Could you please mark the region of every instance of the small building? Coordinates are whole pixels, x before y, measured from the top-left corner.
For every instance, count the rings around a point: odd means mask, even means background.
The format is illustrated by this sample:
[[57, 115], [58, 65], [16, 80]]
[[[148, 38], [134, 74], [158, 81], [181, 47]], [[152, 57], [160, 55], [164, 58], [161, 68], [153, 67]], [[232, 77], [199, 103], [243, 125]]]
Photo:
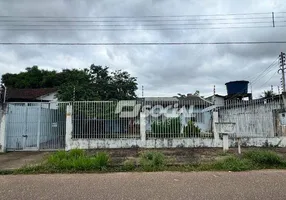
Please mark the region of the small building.
[[216, 94], [213, 95], [209, 97], [205, 98], [206, 100], [213, 103], [213, 105], [220, 106], [224, 105], [225, 100], [225, 96]]
[[7, 88], [6, 97], [6, 102], [48, 102], [53, 103], [58, 102], [58, 99], [56, 95], [57, 93], [57, 89], [55, 88], [49, 88], [29, 89], [21, 89]]

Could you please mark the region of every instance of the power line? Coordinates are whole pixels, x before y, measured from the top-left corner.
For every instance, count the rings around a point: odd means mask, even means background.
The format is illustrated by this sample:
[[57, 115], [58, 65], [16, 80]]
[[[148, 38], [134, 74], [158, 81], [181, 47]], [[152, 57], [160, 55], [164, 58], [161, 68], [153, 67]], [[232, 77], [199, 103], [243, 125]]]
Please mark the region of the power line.
[[274, 72], [274, 73], [265, 83], [260, 86], [261, 87], [265, 86], [277, 73], [278, 72]]
[[5, 18], [68, 18], [66, 17], [71, 18], [127, 18], [125, 19], [132, 18], [171, 18], [190, 17], [194, 17], [219, 16], [240, 16], [259, 15], [265, 15], [272, 14], [272, 12], [262, 12], [260, 13], [239, 13], [221, 14], [217, 14], [199, 15], [150, 15], [132, 16], [26, 16], [20, 15], [16, 16], [12, 15], [1, 15], [0, 17]]
[[251, 81], [252, 85], [255, 85], [255, 81], [256, 82], [270, 72], [271, 70], [270, 71], [268, 70], [273, 68], [273, 67], [278, 65], [278, 63], [275, 64], [276, 61], [278, 61], [279, 57], [275, 57], [277, 58], [267, 67], [259, 74], [258, 75], [255, 79]]
[[[0, 22], [148, 22], [167, 21], [207, 21], [212, 20], [212, 21], [231, 20], [256, 20], [267, 19], [272, 20], [272, 17], [270, 16], [268, 17], [251, 17], [243, 18], [203, 18], [191, 19], [187, 18], [181, 19], [143, 19], [121, 20], [71, 20], [67, 18], [56, 20], [34, 20], [28, 19], [28, 20], [24, 18], [22, 19], [14, 19], [10, 20], [4, 19], [4, 20], [0, 18]], [[284, 17], [274, 17], [277, 18], [286, 18]]]
[[[249, 81], [251, 85], [251, 87], [261, 78], [270, 72], [272, 68], [273, 67], [278, 65], [278, 63], [275, 65], [274, 66], [275, 62], [279, 59], [279, 56], [277, 56], [273, 62], [268, 66], [259, 74], [258, 75], [257, 77], [252, 80]], [[240, 94], [237, 94], [233, 96], [229, 99], [231, 100], [236, 98], [239, 97]], [[243, 80], [246, 80], [250, 78], [248, 75], [248, 77]], [[268, 72], [265, 74], [263, 73]], [[241, 92], [244, 90], [239, 91]], [[275, 72], [276, 74], [276, 71]]]
[[143, 46], [156, 45], [241, 45], [272, 44], [286, 44], [286, 41], [238, 41], [236, 42], [112, 42], [106, 43], [96, 42], [92, 43], [78, 42], [65, 42], [61, 43], [57, 42], [0, 42], [0, 45], [39, 45], [60, 46], [135, 46], [139, 45]]
[[104, 27], [136, 27], [140, 25], [141, 26], [191, 26], [195, 25], [197, 26], [216, 25], [218, 24], [223, 25], [232, 25], [251, 24], [269, 24], [273, 22], [239, 22], [237, 23], [201, 23], [203, 24], [195, 23], [174, 23], [154, 24], [110, 24], [72, 24], [74, 25], [68, 24], [11, 24], [13, 25], [9, 24], [6, 25], [0, 24], [0, 26], [11, 27], [48, 27], [61, 26], [59, 27], [66, 26], [82, 26], [89, 27], [87, 26]]
[[[156, 30], [176, 31], [186, 30], [194, 30], [223, 29], [244, 29], [263, 28], [275, 28], [271, 25], [267, 25], [269, 26], [262, 25], [264, 26], [235, 26], [215, 27], [171, 27], [163, 28], [165, 27], [159, 28], [55, 28], [51, 29], [47, 28], [5, 28], [0, 29], [0, 31], [48, 31], [129, 31]], [[275, 26], [278, 28], [282, 28], [286, 27], [286, 25], [284, 25], [279, 26]]]

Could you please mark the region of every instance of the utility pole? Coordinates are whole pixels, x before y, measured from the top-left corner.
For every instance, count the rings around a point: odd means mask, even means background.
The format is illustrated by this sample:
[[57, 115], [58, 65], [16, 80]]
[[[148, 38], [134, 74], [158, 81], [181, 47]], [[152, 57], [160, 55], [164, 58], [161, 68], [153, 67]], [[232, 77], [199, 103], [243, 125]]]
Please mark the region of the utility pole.
[[279, 54], [280, 64], [280, 69], [278, 70], [278, 74], [281, 70], [282, 75], [281, 84], [282, 88], [282, 92], [285, 92], [286, 88], [285, 87], [285, 53], [281, 52], [280, 56]]

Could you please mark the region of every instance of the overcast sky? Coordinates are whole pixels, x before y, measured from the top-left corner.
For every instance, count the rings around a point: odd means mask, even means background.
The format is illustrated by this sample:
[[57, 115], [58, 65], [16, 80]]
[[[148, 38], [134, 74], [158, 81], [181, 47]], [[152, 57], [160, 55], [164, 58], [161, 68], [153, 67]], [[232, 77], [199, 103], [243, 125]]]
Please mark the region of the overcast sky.
[[[212, 95], [214, 85], [216, 85], [216, 93], [221, 94], [226, 94], [225, 83], [229, 81], [245, 79], [251, 81], [256, 80], [252, 86], [253, 92], [257, 96], [264, 90], [270, 89], [270, 85], [274, 85], [274, 91], [277, 92], [277, 87], [280, 83], [280, 75], [275, 73], [279, 67], [274, 67], [268, 74], [257, 75], [271, 64], [282, 50], [286, 53], [286, 45], [269, 44], [265, 45], [195, 45], [173, 46], [0, 46], [0, 74], [7, 73], [17, 73], [30, 66], [37, 65], [43, 69], [60, 70], [64, 68], [88, 68], [91, 64], [107, 66], [113, 70], [122, 69], [137, 77], [139, 86], [138, 95], [141, 96], [141, 86], [144, 85], [144, 96], [173, 96], [179, 93], [192, 93], [198, 89], [204, 96]], [[201, 15], [239, 13], [253, 13], [270, 12], [281, 12], [286, 11], [286, 5], [285, 0], [207, 0], [200, 1], [194, 0], [99, 0], [51, 0], [47, 1], [41, 0], [0, 0], [0, 15], [25, 16], [96, 17], [101, 16], [145, 16], [158, 15], [162, 16], [179, 15]], [[286, 28], [212, 29], [167, 31], [163, 30], [95, 31], [14, 31], [6, 30], [8, 24], [1, 21], [0, 42], [205, 42], [238, 41], [260, 41], [285, 40]], [[74, 27], [71, 21], [70, 27]]]

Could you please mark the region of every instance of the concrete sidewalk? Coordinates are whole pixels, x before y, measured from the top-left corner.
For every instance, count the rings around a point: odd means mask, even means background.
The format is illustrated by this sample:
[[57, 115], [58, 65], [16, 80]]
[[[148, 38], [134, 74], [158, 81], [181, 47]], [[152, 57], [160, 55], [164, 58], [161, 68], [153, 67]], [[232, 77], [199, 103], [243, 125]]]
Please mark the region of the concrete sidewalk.
[[223, 200], [235, 199], [242, 200], [252, 200], [256, 199], [261, 200], [270, 200], [268, 199], [282, 200], [286, 200], [286, 171], [270, 170], [265, 171], [239, 172], [238, 173], [228, 172], [193, 172], [189, 173], [171, 172], [141, 173], [120, 173], [98, 174], [61, 174], [39, 175], [14, 175], [0, 176], [0, 194], [1, 200], [5, 200], [16, 199], [14, 200], [39, 199], [47, 200], [54, 199], [68, 200], [75, 199], [95, 199], [99, 200], [104, 199], [129, 199], [144, 200], [148, 199], [153, 200], [167, 200], [171, 199], [180, 200], [214, 199]]

